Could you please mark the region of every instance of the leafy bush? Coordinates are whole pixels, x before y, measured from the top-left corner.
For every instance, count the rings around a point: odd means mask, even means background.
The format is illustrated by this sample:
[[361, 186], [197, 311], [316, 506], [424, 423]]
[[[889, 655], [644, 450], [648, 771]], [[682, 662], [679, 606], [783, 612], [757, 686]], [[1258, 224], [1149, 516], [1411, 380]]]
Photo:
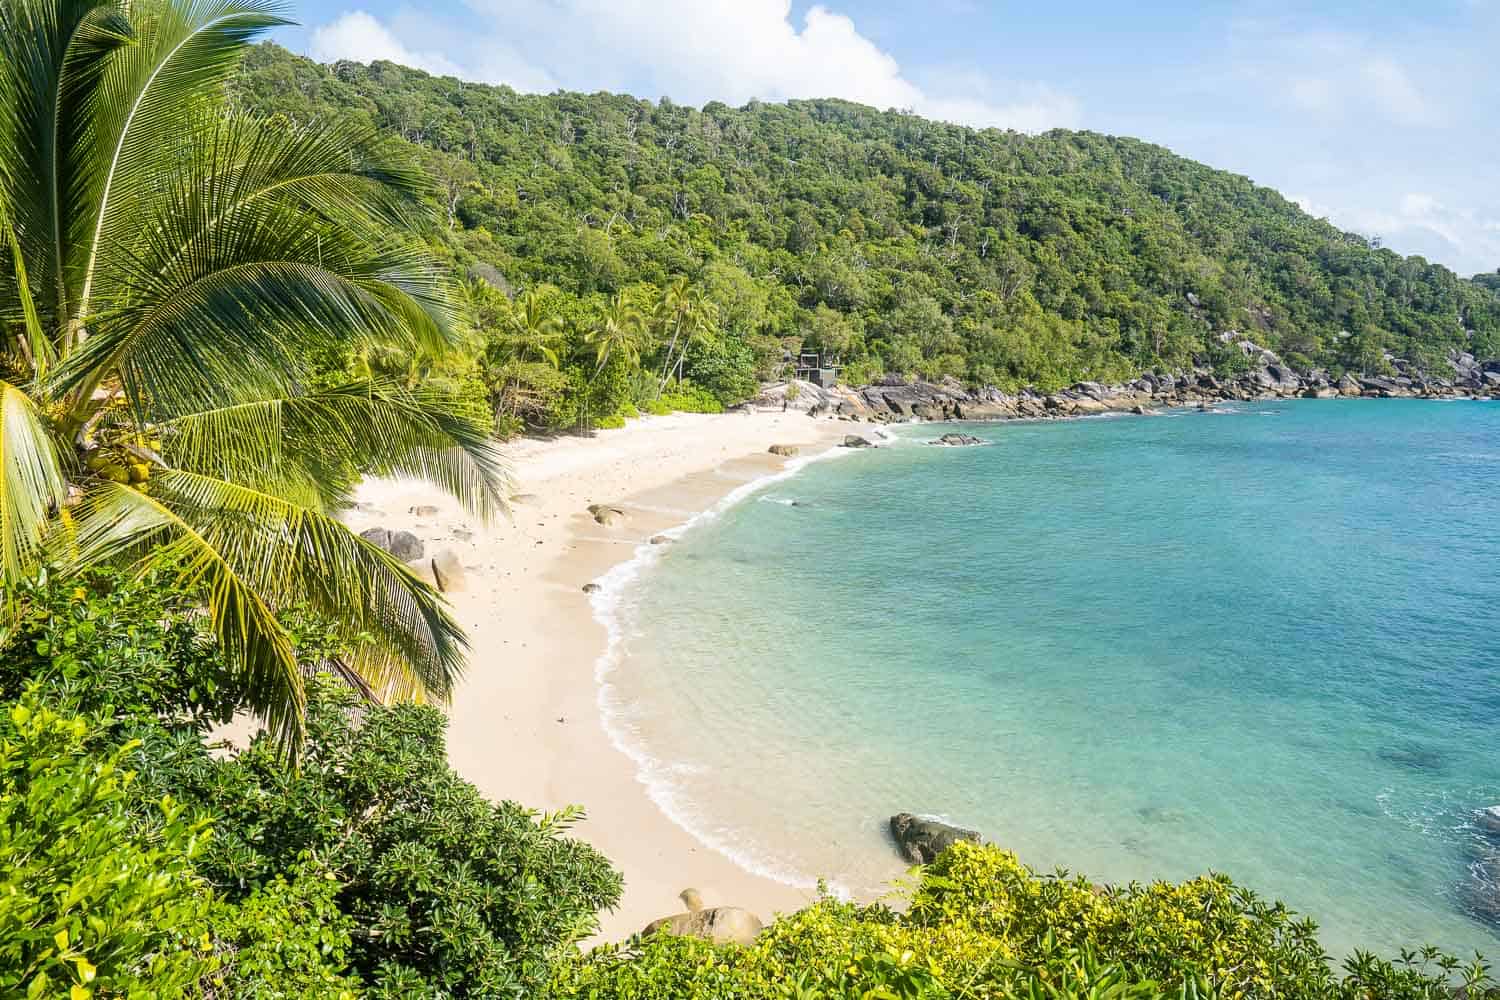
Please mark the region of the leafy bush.
[[723, 412], [723, 404], [709, 390], [689, 382], [679, 382], [671, 385], [656, 399], [650, 401], [647, 405], [647, 411], [655, 415], [664, 415], [672, 412], [715, 413]]
[[1326, 998], [1330, 1000], [1449, 1000], [1456, 985], [1469, 997], [1495, 995], [1494, 985], [1480, 962], [1465, 968], [1433, 951], [1407, 955], [1395, 963], [1356, 953], [1338, 978], [1316, 940], [1314, 925], [1276, 904], [1266, 904], [1222, 876], [1114, 889], [1094, 886], [1082, 877], [1038, 876], [999, 848], [959, 843], [922, 871], [906, 914], [882, 905], [862, 907], [827, 899], [775, 922], [749, 947], [717, 947], [695, 940], [660, 935], [621, 947], [605, 947], [560, 966], [552, 984], [556, 997], [595, 1000], [645, 1000], [649, 998], [873, 998], [927, 1000], [967, 998], [1145, 998], [1247, 997]]
[[131, 809], [132, 774], [125, 765], [132, 743], [96, 755], [87, 749], [95, 722], [84, 717], [60, 715], [32, 693], [0, 710], [0, 994], [8, 996], [177, 996], [187, 994], [214, 965], [209, 927], [214, 898], [191, 864], [202, 848], [206, 824], [167, 795], [155, 804], [154, 815], [143, 818]]
[[[22, 611], [0, 649], [0, 692], [25, 698], [0, 724], [0, 992], [46, 977], [45, 996], [91, 975], [112, 990], [148, 980], [155, 996], [288, 997], [356, 995], [364, 982], [390, 996], [505, 996], [533, 994], [561, 950], [593, 928], [596, 913], [618, 899], [621, 879], [594, 850], [564, 835], [577, 812], [541, 818], [513, 803], [492, 804], [447, 766], [442, 713], [419, 706], [368, 706], [326, 674], [309, 681], [308, 740], [295, 769], [280, 746], [263, 735], [238, 754], [214, 757], [204, 741], [207, 727], [233, 713], [236, 695], [197, 609], [150, 577], [136, 581], [100, 570], [76, 582], [42, 578], [25, 586]], [[286, 623], [308, 668], [339, 650], [326, 626], [294, 614]]]
[[230, 899], [237, 899], [297, 868], [303, 857], [315, 857], [338, 879], [337, 907], [350, 921], [352, 969], [376, 987], [411, 989], [425, 996], [522, 995], [546, 979], [549, 961], [565, 946], [593, 931], [597, 911], [617, 901], [622, 883], [605, 859], [586, 845], [563, 836], [577, 812], [541, 817], [513, 803], [492, 803], [448, 767], [443, 733], [447, 722], [437, 709], [412, 705], [355, 707], [351, 693], [327, 679], [310, 686], [307, 747], [296, 771], [290, 773], [281, 750], [265, 736], [229, 760], [185, 752], [182, 743], [157, 749], [157, 779], [216, 816], [216, 836], [197, 865]]

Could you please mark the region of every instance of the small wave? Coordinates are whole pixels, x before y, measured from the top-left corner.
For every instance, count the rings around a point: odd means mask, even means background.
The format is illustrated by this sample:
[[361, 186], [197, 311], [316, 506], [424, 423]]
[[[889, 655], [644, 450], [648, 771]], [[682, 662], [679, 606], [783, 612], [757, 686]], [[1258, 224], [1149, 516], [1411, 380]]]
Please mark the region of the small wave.
[[[625, 658], [626, 634], [622, 613], [626, 594], [647, 569], [661, 557], [664, 546], [647, 543], [637, 546], [632, 558], [617, 565], [593, 581], [599, 588], [589, 596], [594, 618], [606, 629], [606, 648], [595, 663], [596, 702], [604, 728], [613, 746], [635, 763], [637, 781], [645, 788], [647, 795], [669, 820], [749, 873], [801, 889], [815, 888], [819, 880], [766, 858], [739, 840], [732, 829], [709, 821], [683, 793], [678, 779], [701, 771], [690, 763], [662, 761], [649, 753], [627, 707], [618, 697], [610, 676]], [[753, 494], [796, 475], [813, 462], [841, 458], [854, 451], [836, 447], [815, 455], [791, 460], [781, 471], [756, 479], [733, 490], [712, 507], [661, 533], [676, 540], [697, 526], [709, 522]], [[829, 890], [841, 898], [851, 898], [847, 887], [829, 882]], [[877, 435], [896, 441], [895, 436], [877, 428]], [[771, 502], [784, 502], [778, 499], [762, 497]]]

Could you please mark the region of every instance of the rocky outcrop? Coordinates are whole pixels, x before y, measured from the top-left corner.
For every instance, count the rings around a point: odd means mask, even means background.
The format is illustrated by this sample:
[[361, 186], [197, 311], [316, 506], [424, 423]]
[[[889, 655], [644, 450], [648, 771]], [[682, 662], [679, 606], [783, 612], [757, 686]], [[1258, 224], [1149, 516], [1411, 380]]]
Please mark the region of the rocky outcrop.
[[980, 834], [976, 831], [961, 828], [935, 820], [908, 813], [892, 815], [889, 822], [891, 832], [899, 851], [906, 860], [914, 864], [926, 864], [932, 862], [938, 855], [958, 841], [980, 842]]
[[799, 452], [799, 447], [794, 445], [776, 444], [771, 446], [768, 450], [770, 454], [781, 457], [795, 457]]
[[393, 531], [379, 527], [368, 529], [360, 533], [360, 537], [384, 550], [402, 562], [409, 562], [422, 558], [424, 554], [424, 543], [415, 535], [408, 531], [400, 530]]
[[642, 936], [663, 933], [700, 938], [718, 944], [733, 943], [743, 945], [751, 945], [765, 925], [755, 914], [737, 907], [722, 907], [704, 908], [699, 893], [693, 889], [686, 889], [679, 895], [686, 907], [686, 911], [653, 921], [642, 930]]
[[982, 445], [988, 443], [979, 437], [961, 433], [947, 433], [929, 443], [939, 446], [954, 447]]
[[1222, 343], [1237, 346], [1245, 361], [1230, 375], [1201, 367], [1170, 372], [1148, 372], [1119, 386], [1087, 381], [1048, 393], [1027, 388], [1011, 394], [994, 388], [968, 389], [951, 377], [938, 382], [912, 381], [889, 376], [862, 388], [839, 386], [826, 389], [805, 381], [770, 385], [746, 406], [804, 411], [814, 416], [877, 422], [982, 420], [1063, 418], [1110, 413], [1148, 414], [1158, 408], [1237, 400], [1354, 397], [1500, 398], [1500, 359], [1478, 361], [1473, 354], [1453, 351], [1442, 371], [1426, 371], [1406, 359], [1388, 355], [1384, 360], [1385, 372], [1365, 375], [1344, 374], [1334, 378], [1320, 368], [1300, 371], [1280, 356], [1231, 330], [1219, 336]]

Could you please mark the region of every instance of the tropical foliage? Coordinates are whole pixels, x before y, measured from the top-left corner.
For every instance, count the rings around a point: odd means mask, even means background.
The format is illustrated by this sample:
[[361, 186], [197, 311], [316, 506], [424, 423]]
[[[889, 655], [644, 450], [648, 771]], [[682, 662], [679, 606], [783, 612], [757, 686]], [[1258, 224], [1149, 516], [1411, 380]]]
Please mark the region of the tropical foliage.
[[[1500, 274], [1464, 280], [1439, 266], [1312, 218], [1275, 192], [1137, 140], [1066, 131], [1034, 135], [965, 128], [831, 100], [693, 108], [609, 94], [531, 95], [444, 78], [386, 63], [320, 66], [268, 45], [257, 47], [231, 86], [236, 105], [301, 123], [345, 115], [413, 145], [437, 183], [447, 224], [433, 231], [453, 269], [511, 295], [540, 290], [563, 328], [556, 367], [534, 373], [526, 422], [572, 428], [586, 407], [594, 419], [653, 402], [663, 372], [677, 373], [684, 336], [670, 316], [686, 282], [706, 307], [681, 364], [682, 375], [727, 405], [754, 390], [754, 377], [775, 374], [785, 349], [821, 348], [841, 355], [852, 383], [892, 374], [951, 375], [970, 383], [1052, 388], [1084, 378], [1123, 379], [1144, 370], [1233, 364], [1233, 331], [1278, 352], [1296, 366], [1375, 371], [1392, 352], [1442, 371], [1451, 350], [1500, 356]], [[588, 339], [617, 295], [651, 318], [641, 349], [640, 378], [627, 374], [612, 395], [588, 383], [596, 354]], [[502, 327], [480, 323], [492, 342]]]
[[0, 354], [0, 576], [12, 617], [19, 583], [48, 558], [69, 569], [110, 562], [172, 568], [176, 584], [201, 599], [248, 703], [285, 736], [298, 733], [304, 699], [302, 675], [278, 613], [298, 602], [322, 612], [347, 640], [362, 635], [353, 666], [378, 692], [395, 697], [447, 695], [462, 665], [463, 639], [440, 598], [388, 555], [349, 533], [333, 517], [363, 472], [428, 476], [485, 516], [503, 506], [502, 471], [483, 424], [466, 415], [443, 387], [380, 371], [377, 357], [434, 358], [455, 347], [445, 277], [406, 234], [422, 209], [427, 187], [420, 172], [368, 124], [331, 117], [296, 128], [226, 108], [221, 92], [252, 36], [283, 21], [266, 0], [14, 0], [0, 7]]
[[[513, 803], [491, 803], [447, 766], [443, 716], [430, 706], [357, 704], [347, 684], [317, 672], [309, 686], [307, 751], [293, 769], [277, 744], [262, 734], [239, 752], [210, 752], [206, 728], [238, 707], [234, 677], [201, 617], [165, 576], [138, 580], [96, 569], [79, 580], [28, 583], [25, 613], [4, 653], [0, 716], [0, 993], [51, 997], [77, 986], [85, 995], [292, 997], [370, 994], [408, 997], [531, 996], [543, 986], [562, 951], [595, 927], [595, 915], [618, 899], [621, 879], [599, 854], [565, 835], [577, 810], [541, 817]], [[285, 623], [302, 665], [310, 671], [339, 651], [337, 630], [300, 615]]]
[[920, 873], [904, 913], [884, 905], [858, 906], [829, 898], [777, 921], [749, 947], [715, 946], [696, 939], [662, 936], [593, 951], [557, 967], [554, 996], [593, 1000], [647, 1000], [651, 998], [782, 1000], [839, 997], [890, 1000], [987, 1000], [991, 998], [1151, 1000], [1155, 998], [1266, 997], [1365, 1000], [1447, 1000], [1458, 985], [1469, 996], [1491, 995], [1496, 988], [1482, 962], [1466, 966], [1431, 951], [1404, 956], [1395, 963], [1357, 952], [1338, 974], [1316, 940], [1315, 925], [1216, 874], [1184, 882], [1105, 888], [1068, 874], [1037, 875], [1000, 848], [958, 843]]

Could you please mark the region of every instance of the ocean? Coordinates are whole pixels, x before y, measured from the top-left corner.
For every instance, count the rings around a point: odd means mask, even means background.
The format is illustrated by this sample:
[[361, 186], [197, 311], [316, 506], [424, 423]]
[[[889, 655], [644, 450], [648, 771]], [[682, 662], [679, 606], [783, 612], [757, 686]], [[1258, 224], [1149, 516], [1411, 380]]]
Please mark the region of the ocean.
[[[1500, 849], [1475, 828], [1472, 811], [1500, 800], [1500, 403], [1401, 400], [1301, 400], [1062, 422], [901, 426], [881, 449], [839, 452], [747, 489], [610, 575], [595, 605], [616, 638], [599, 670], [605, 720], [659, 804], [706, 843], [775, 878], [871, 897], [903, 872], [885, 828], [892, 812], [926, 812], [978, 830], [1041, 871], [1064, 867], [1104, 882], [1182, 878], [1217, 870], [1316, 919], [1335, 957], [1357, 946], [1389, 955], [1418, 943], [1500, 957], [1500, 930], [1473, 912], [1480, 857]], [[941, 448], [927, 442], [954, 428], [986, 439], [983, 447]]]

